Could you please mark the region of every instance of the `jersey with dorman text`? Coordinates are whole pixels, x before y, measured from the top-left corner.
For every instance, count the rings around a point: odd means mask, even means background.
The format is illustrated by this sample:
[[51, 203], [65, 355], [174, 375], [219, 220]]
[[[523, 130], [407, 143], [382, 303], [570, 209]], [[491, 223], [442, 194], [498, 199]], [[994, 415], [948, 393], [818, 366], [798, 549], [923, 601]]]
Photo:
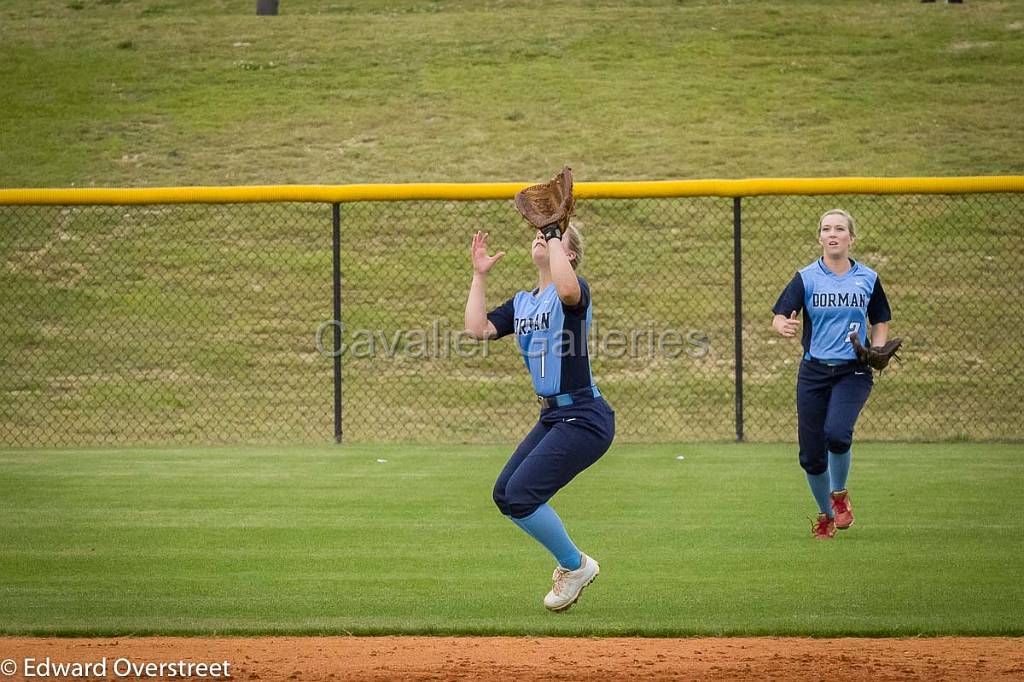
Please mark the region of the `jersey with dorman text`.
[[587, 337], [591, 325], [592, 311], [589, 286], [584, 278], [577, 276], [581, 294], [580, 301], [574, 306], [567, 306], [559, 299], [555, 285], [550, 283], [543, 291], [521, 291], [487, 314], [487, 318], [495, 327], [498, 338], [514, 333], [526, 366], [531, 375], [535, 393], [545, 397], [589, 387], [593, 382], [587, 347]]
[[856, 332], [862, 345], [867, 345], [867, 322], [873, 325], [891, 321], [891, 311], [878, 274], [867, 266], [850, 259], [851, 269], [838, 277], [825, 266], [824, 258], [820, 258], [795, 274], [772, 309], [775, 314], [789, 317], [792, 312], [803, 313], [802, 343], [806, 359], [833, 361], [852, 360], [857, 356], [849, 340], [850, 332]]

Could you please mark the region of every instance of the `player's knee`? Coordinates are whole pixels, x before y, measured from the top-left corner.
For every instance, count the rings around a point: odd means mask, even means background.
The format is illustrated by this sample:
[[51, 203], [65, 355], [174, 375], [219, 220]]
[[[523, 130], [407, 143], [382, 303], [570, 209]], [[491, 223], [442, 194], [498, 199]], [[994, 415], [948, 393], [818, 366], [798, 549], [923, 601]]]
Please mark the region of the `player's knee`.
[[844, 453], [850, 450], [852, 443], [852, 431], [844, 429], [837, 431], [826, 431], [826, 439], [829, 452], [838, 453]]
[[495, 504], [504, 516], [510, 516], [510, 511], [506, 495], [504, 482], [500, 480], [496, 482], [492, 492], [492, 498]]
[[539, 508], [540, 504], [532, 501], [528, 502], [510, 503], [508, 515], [516, 519], [522, 519], [531, 515]]
[[505, 501], [508, 510], [507, 514], [515, 518], [525, 518], [534, 512], [540, 505], [531, 492], [524, 485], [517, 483], [515, 478], [506, 485], [505, 493]]
[[812, 457], [807, 455], [801, 450], [799, 458], [800, 465], [803, 470], [810, 475], [817, 476], [827, 471], [828, 465], [828, 460], [824, 453], [819, 457]]

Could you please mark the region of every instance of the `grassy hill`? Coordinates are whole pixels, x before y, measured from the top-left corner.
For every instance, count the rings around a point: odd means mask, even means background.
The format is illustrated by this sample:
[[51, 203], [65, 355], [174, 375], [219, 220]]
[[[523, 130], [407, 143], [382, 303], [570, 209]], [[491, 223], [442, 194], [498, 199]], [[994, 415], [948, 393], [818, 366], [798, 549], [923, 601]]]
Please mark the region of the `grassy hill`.
[[1024, 105], [1024, 4], [972, 1], [959, 6], [888, 0], [750, 2], [570, 2], [281, 0], [281, 17], [256, 17], [252, 0], [9, 0], [0, 7], [0, 88], [5, 94], [0, 142], [0, 186], [57, 186], [525, 180], [572, 162], [582, 180], [775, 176], [1011, 174], [1024, 172], [1019, 114]]

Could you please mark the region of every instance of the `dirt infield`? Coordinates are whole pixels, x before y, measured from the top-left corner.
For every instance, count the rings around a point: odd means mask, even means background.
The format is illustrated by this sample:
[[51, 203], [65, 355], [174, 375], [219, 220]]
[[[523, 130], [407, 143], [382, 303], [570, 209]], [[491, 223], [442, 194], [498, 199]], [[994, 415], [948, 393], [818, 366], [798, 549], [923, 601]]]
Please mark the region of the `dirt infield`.
[[[788, 680], [929, 680], [942, 679], [1007, 680], [1024, 678], [1024, 638], [803, 639], [799, 638], [643, 639], [628, 638], [390, 637], [275, 637], [271, 638], [136, 638], [96, 639], [0, 638], [0, 679], [21, 680], [56, 679], [182, 679], [225, 679], [223, 666], [233, 680], [498, 680], [651, 680], [674, 679], [729, 680], [771, 679]], [[60, 675], [56, 668], [41, 668], [49, 658], [49, 666], [94, 663], [89, 675], [77, 677], [73, 668]], [[187, 668], [188, 662], [221, 666], [213, 669]]]

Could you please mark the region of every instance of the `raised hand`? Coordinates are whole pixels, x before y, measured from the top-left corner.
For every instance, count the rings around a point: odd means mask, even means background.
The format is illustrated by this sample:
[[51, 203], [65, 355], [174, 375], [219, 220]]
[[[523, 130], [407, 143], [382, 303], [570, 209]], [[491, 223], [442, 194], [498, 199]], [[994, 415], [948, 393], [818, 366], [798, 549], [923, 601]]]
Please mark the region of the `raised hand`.
[[480, 274], [486, 274], [494, 265], [499, 260], [505, 255], [505, 251], [500, 251], [491, 256], [487, 256], [487, 243], [488, 233], [479, 231], [474, 236], [471, 249], [471, 255], [474, 272]]

